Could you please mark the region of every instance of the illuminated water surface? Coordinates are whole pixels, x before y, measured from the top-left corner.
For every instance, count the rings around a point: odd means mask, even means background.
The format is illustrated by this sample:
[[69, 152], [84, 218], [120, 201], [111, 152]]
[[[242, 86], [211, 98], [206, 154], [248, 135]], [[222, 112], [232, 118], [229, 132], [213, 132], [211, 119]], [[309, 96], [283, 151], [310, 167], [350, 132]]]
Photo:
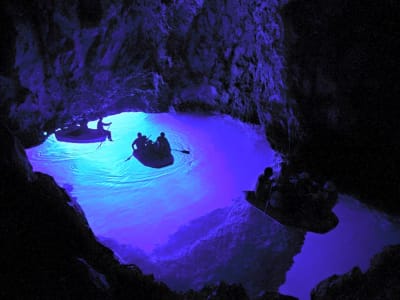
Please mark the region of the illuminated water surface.
[[[242, 282], [252, 296], [259, 294], [279, 274], [270, 274], [267, 268], [277, 261], [288, 264], [296, 251], [293, 241], [298, 241], [301, 236], [287, 229], [249, 205], [243, 198], [243, 190], [252, 189], [258, 176], [267, 165], [276, 165], [274, 153], [270, 148], [260, 128], [242, 123], [227, 116], [167, 113], [161, 114], [124, 113], [104, 118], [105, 122], [112, 122], [111, 128], [114, 142], [87, 144], [58, 143], [52, 135], [44, 144], [26, 151], [35, 171], [47, 172], [76, 199], [83, 209], [93, 231], [127, 262], [137, 264], [146, 272], [154, 273], [157, 279], [165, 281], [174, 289], [200, 288], [204, 283], [222, 280], [229, 282]], [[301, 253], [295, 256], [293, 265], [279, 291], [304, 299], [309, 299], [310, 291], [318, 282], [335, 273], [342, 274], [358, 264], [365, 271], [372, 255], [380, 251], [384, 245], [400, 242], [400, 224], [398, 220], [390, 220], [384, 215], [368, 209], [349, 197], [341, 195], [338, 205], [334, 209], [340, 220], [337, 228], [325, 235], [308, 233]], [[179, 150], [190, 150], [190, 155], [174, 150], [175, 164], [161, 169], [154, 169], [143, 166], [135, 158], [125, 161], [131, 155], [131, 144], [138, 131], [155, 139], [161, 131], [165, 132], [173, 148]], [[280, 270], [279, 276], [286, 273], [285, 267]], [[89, 127], [95, 128], [95, 122], [90, 122]], [[279, 252], [284, 253], [277, 259]]]
[[285, 284], [280, 287], [281, 292], [287, 294], [294, 295], [300, 299], [310, 299], [310, 292], [320, 281], [335, 274], [339, 275], [350, 271], [353, 267], [358, 266], [364, 272], [368, 269], [371, 257], [381, 251], [385, 245], [400, 244], [400, 218], [389, 217], [385, 214], [369, 208], [350, 196], [344, 195], [339, 195], [338, 203], [333, 210], [339, 218], [339, 225], [333, 230], [324, 235], [312, 233], [307, 233], [303, 248], [300, 253], [294, 259], [294, 263], [291, 269], [287, 274]]
[[[263, 170], [265, 166], [273, 164], [274, 154], [258, 128], [245, 124], [226, 116], [207, 116], [183, 114], [166, 114], [124, 113], [105, 118], [103, 122], [112, 122], [110, 128], [115, 142], [80, 144], [57, 142], [53, 134], [44, 144], [27, 151], [35, 170], [42, 171], [55, 177], [60, 186], [64, 186], [82, 207], [95, 234], [104, 237], [111, 237], [120, 243], [132, 245], [149, 252], [158, 244], [164, 243], [178, 227], [217, 208], [229, 206], [234, 198], [241, 194], [241, 191], [253, 188], [257, 177]], [[159, 169], [147, 168], [134, 158], [125, 161], [131, 154], [131, 144], [138, 131], [155, 140], [161, 131], [165, 132], [172, 148], [179, 150], [189, 150], [190, 154], [173, 151], [175, 161], [174, 165]], [[95, 128], [95, 122], [91, 122], [88, 127]]]

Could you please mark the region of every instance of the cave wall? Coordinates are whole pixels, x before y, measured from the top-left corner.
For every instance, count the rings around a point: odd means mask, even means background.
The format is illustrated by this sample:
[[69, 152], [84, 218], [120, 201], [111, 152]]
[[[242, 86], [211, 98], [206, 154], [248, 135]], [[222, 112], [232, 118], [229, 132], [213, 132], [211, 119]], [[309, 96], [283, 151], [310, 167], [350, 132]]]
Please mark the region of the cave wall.
[[2, 32], [7, 44], [1, 46], [4, 57], [1, 61], [0, 78], [1, 115], [26, 145], [32, 145], [44, 139], [41, 132], [46, 131], [50, 132], [70, 121], [84, 116], [94, 120], [101, 114], [126, 109], [146, 111], [165, 111], [168, 106], [167, 101], [160, 101], [162, 81], [155, 69], [167, 58], [158, 50], [163, 48], [166, 40], [167, 32], [165, 5], [158, 1], [93, 1], [71, 0], [62, 2], [44, 1], [5, 1], [2, 17]]
[[283, 39], [283, 29], [278, 11], [282, 3], [274, 0], [266, 1], [219, 1], [204, 1], [202, 8], [195, 17], [187, 34], [185, 44], [176, 60], [182, 63], [184, 76], [180, 75], [179, 85], [174, 88], [173, 103], [178, 109], [186, 109], [191, 106], [200, 103], [214, 110], [223, 112], [239, 118], [248, 122], [263, 123], [271, 119], [271, 115], [273, 103], [281, 103], [284, 86], [282, 75], [284, 64], [282, 43]]
[[[400, 32], [398, 17], [400, 10], [396, 1], [301, 0], [283, 1], [228, 0], [146, 1], [81, 0], [55, 1], [15, 1], [5, 0], [0, 11], [0, 30], [2, 41], [0, 48], [0, 118], [21, 140], [26, 147], [44, 140], [43, 131], [51, 131], [84, 114], [93, 119], [104, 113], [124, 110], [165, 111], [172, 105], [179, 110], [205, 109], [227, 113], [247, 121], [264, 124], [269, 142], [298, 169], [306, 169], [337, 182], [342, 191], [353, 192], [374, 205], [390, 212], [399, 212], [400, 187], [397, 172], [400, 137], [398, 116]], [[18, 142], [2, 126], [1, 169], [8, 170], [0, 175], [1, 217], [2, 267], [1, 280], [7, 288], [0, 291], [0, 296], [40, 294], [44, 299], [53, 297], [56, 291], [60, 299], [83, 296], [79, 293], [84, 283], [87, 298], [122, 298], [127, 295], [145, 297], [154, 293], [177, 297], [164, 286], [128, 267], [120, 265], [109, 250], [97, 243], [84, 218], [71, 207], [71, 199], [46, 175], [33, 173]], [[105, 277], [112, 290], [107, 289], [101, 275]]]
[[0, 278], [2, 285], [0, 292], [1, 299], [179, 299], [183, 297], [168, 289], [165, 284], [156, 282], [151, 275], [143, 275], [139, 268], [134, 265], [123, 265], [118, 262], [112, 251], [105, 247], [96, 240], [78, 203], [70, 199], [65, 190], [57, 186], [53, 178], [48, 175], [37, 172], [33, 172], [22, 145], [7, 128], [0, 126], [0, 136], [2, 143], [0, 150], [0, 166], [3, 171], [0, 175], [0, 215], [1, 219], [0, 234], [0, 261], [1, 267]]
[[286, 112], [282, 100], [284, 60], [282, 54], [283, 29], [278, 11], [285, 1], [272, 0], [266, 1], [253, 0], [249, 1], [158, 1], [95, 1], [71, 0], [67, 2], [35, 1], [6, 1], [2, 22], [6, 32], [13, 32], [17, 35], [5, 34], [9, 48], [3, 47], [6, 58], [2, 60], [0, 91], [2, 95], [2, 115], [26, 145], [32, 145], [44, 139], [42, 131], [50, 132], [68, 122], [85, 116], [94, 120], [100, 114], [126, 110], [155, 111], [167, 111], [170, 106], [183, 111], [200, 109], [224, 112], [253, 123], [262, 123]]
[[123, 1], [101, 0], [96, 1], [72, 0], [65, 2], [41, 1], [6, 1], [1, 13], [1, 32], [4, 38], [0, 70], [0, 116], [27, 147], [46, 139], [43, 134], [83, 117], [94, 120], [100, 115], [129, 110], [152, 112], [166, 111], [172, 107], [180, 111], [202, 110], [226, 113], [246, 121], [263, 125], [269, 142], [297, 170], [306, 170], [337, 182], [342, 191], [350, 192], [388, 210], [399, 211], [398, 198], [400, 194], [396, 167], [399, 161], [395, 154], [399, 151], [398, 90], [399, 25], [397, 19], [399, 8], [395, 2], [387, 0], [378, 5], [370, 1], [251, 0]]
[[283, 10], [282, 14], [285, 25], [285, 44], [287, 64], [287, 84], [289, 97], [295, 99], [294, 108], [300, 134], [293, 139], [294, 146], [292, 152], [286, 152], [293, 162], [299, 168], [306, 168], [316, 173], [333, 178], [342, 191], [353, 193], [369, 203], [391, 212], [400, 212], [399, 198], [400, 190], [398, 171], [400, 143], [400, 125], [398, 114], [400, 107], [398, 97], [400, 91], [399, 76], [400, 24], [398, 18], [400, 11], [400, 5], [393, 1], [383, 1], [378, 3], [371, 1], [347, 1], [343, 0], [325, 1], [299, 1], [290, 2]]

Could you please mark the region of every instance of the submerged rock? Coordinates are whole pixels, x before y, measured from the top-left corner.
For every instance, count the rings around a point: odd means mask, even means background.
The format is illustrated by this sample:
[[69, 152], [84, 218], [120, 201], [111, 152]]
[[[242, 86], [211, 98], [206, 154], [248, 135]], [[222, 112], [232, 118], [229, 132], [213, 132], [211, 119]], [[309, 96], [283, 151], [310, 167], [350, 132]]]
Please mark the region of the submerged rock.
[[[172, 235], [167, 243], [159, 246], [142, 263], [148, 267], [145, 272], [153, 272], [157, 274], [157, 278], [165, 282], [172, 288], [178, 290], [185, 290], [189, 288], [199, 290], [205, 285], [212, 285], [222, 280], [230, 284], [241, 284], [246, 290], [249, 296], [253, 298], [267, 291], [277, 291], [280, 285], [284, 282], [286, 273], [292, 265], [294, 256], [300, 251], [303, 244], [305, 232], [294, 228], [287, 228], [270, 218], [266, 218], [250, 205], [242, 197], [234, 200], [233, 206], [218, 209], [187, 224]], [[132, 255], [129, 259], [134, 262], [143, 257]], [[154, 266], [149, 266], [148, 261], [156, 262]]]

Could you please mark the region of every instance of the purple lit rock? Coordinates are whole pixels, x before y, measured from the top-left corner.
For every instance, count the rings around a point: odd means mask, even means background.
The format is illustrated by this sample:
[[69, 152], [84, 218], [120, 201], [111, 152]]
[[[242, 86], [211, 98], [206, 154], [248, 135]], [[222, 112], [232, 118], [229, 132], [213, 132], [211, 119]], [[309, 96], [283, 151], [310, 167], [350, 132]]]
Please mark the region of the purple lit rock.
[[372, 258], [370, 267], [364, 274], [357, 266], [347, 273], [342, 275], [334, 275], [321, 282], [312, 290], [311, 299], [315, 300], [324, 299], [395, 299], [399, 297], [400, 293], [400, 245], [385, 247], [383, 251]]
[[156, 282], [150, 277], [133, 271], [128, 267], [120, 264], [114, 257], [113, 252], [97, 242], [83, 214], [79, 213], [78, 204], [70, 199], [65, 190], [59, 187], [51, 176], [37, 172], [33, 173], [24, 151], [18, 140], [5, 127], [0, 127], [2, 145], [0, 152], [0, 165], [3, 172], [0, 173], [0, 215], [2, 222], [0, 229], [1, 254], [0, 259], [2, 270], [0, 277], [2, 283], [1, 296], [5, 298], [15, 298], [24, 299], [34, 297], [44, 299], [56, 298], [61, 299], [122, 299], [126, 297], [144, 299], [148, 298], [179, 299], [178, 295], [169, 290], [165, 285]]

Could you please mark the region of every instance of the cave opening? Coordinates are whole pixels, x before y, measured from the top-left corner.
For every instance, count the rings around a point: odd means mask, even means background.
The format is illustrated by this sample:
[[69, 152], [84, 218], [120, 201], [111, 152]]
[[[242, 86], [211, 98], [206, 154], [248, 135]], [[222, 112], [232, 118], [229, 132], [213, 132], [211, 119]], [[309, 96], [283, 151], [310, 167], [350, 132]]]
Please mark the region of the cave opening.
[[[308, 300], [312, 288], [319, 290], [311, 297], [324, 299], [333, 291], [337, 297], [363, 298], [362, 293], [380, 298], [399, 293], [399, 246], [392, 252], [384, 250], [366, 272], [369, 259], [386, 245], [399, 243], [399, 188], [397, 172], [399, 147], [398, 98], [398, 52], [400, 39], [397, 34], [399, 5], [390, 0], [383, 5], [365, 4], [345, 0], [325, 1], [288, 0], [210, 1], [16, 1], [6, 0], [0, 13], [0, 32], [4, 42], [0, 50], [0, 134], [2, 138], [0, 191], [3, 247], [1, 281], [6, 289], [0, 291], [0, 298], [35, 296], [46, 299], [91, 299], [160, 298], [173, 290], [199, 289], [211, 282], [242, 283], [247, 292], [235, 290], [235, 296], [247, 293], [251, 299], [265, 291], [278, 291]], [[242, 190], [254, 188], [257, 177], [266, 166], [276, 165], [266, 140], [293, 168], [293, 177], [306, 172], [318, 181], [332, 180], [341, 194], [333, 210], [339, 220], [338, 227], [322, 236], [283, 225], [249, 205], [243, 198]], [[57, 143], [51, 132], [84, 116], [92, 120], [107, 111], [115, 141], [85, 145]], [[154, 139], [162, 129], [173, 142], [175, 165], [159, 170], [147, 169], [130, 156], [130, 144], [139, 129]], [[192, 110], [226, 114], [244, 121], [260, 125], [265, 134], [254, 134], [254, 126], [234, 121], [228, 116], [181, 114]], [[238, 133], [244, 135], [251, 149], [237, 147]], [[33, 173], [19, 140], [25, 148], [40, 145], [27, 151], [35, 170], [45, 173]], [[81, 205], [90, 225], [79, 214], [77, 203]], [[131, 110], [145, 112], [132, 115], [118, 113]], [[119, 201], [117, 196], [122, 190], [126, 201]], [[390, 215], [371, 209], [368, 205], [381, 209]], [[173, 291], [169, 299], [181, 299]], [[353, 272], [358, 265], [365, 273]], [[211, 287], [208, 291], [203, 298], [213, 294]], [[112, 248], [121, 260], [114, 259]]]

